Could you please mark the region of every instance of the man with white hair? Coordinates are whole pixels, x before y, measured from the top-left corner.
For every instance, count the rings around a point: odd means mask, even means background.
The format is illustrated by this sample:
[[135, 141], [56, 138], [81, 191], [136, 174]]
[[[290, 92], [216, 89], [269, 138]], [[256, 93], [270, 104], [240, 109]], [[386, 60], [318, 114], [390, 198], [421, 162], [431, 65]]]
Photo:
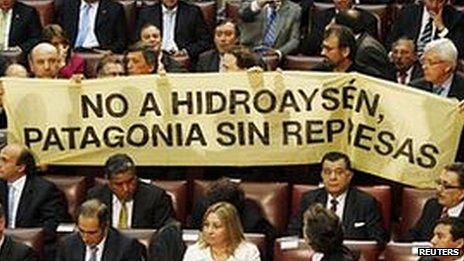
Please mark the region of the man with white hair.
[[421, 61], [424, 74], [424, 77], [413, 81], [410, 85], [426, 91], [434, 93], [443, 97], [456, 98], [459, 100], [464, 100], [464, 77], [456, 71], [458, 56], [458, 50], [452, 41], [446, 38], [442, 38], [431, 42], [426, 45], [424, 49], [424, 54]]
[[43, 42], [38, 44], [34, 47], [32, 49], [28, 57], [30, 69], [35, 78], [57, 78], [59, 70], [59, 54], [57, 48], [51, 44]]

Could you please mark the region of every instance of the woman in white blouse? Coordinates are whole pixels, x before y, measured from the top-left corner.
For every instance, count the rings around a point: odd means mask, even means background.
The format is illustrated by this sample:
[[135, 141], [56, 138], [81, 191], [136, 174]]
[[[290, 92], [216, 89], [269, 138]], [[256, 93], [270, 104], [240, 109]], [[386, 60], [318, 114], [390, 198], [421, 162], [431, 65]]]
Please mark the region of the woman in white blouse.
[[246, 241], [237, 211], [233, 205], [225, 202], [219, 202], [210, 206], [204, 214], [202, 230], [199, 236], [198, 242], [193, 245], [188, 247], [183, 259], [185, 261], [261, 261], [258, 248], [250, 242]]

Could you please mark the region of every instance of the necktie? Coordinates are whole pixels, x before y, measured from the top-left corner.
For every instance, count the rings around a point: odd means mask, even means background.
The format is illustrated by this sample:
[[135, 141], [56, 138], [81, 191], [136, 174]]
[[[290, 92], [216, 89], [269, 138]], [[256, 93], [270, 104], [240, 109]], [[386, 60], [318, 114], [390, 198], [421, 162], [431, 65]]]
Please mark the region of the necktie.
[[276, 30], [277, 12], [274, 8], [270, 8], [271, 12], [268, 18], [268, 19], [265, 30], [264, 39], [263, 44], [268, 47], [273, 47], [276, 39]]
[[334, 212], [338, 211], [337, 210], [338, 201], [335, 199], [333, 199], [329, 202], [331, 203], [331, 207], [330, 209]]
[[14, 211], [14, 207], [16, 190], [14, 186], [10, 185], [9, 185], [8, 204], [8, 228], [14, 228], [14, 223], [15, 218]]
[[5, 42], [5, 36], [7, 24], [7, 12], [1, 11], [0, 13], [1, 17], [0, 22], [0, 50], [4, 50], [5, 49], [5, 45], [4, 40]]
[[92, 248], [91, 246], [90, 252], [91, 250], [91, 254], [90, 257], [88, 261], [97, 261], [97, 257], [98, 247], [94, 246]]
[[402, 85], [406, 84], [406, 81], [407, 73], [403, 72], [399, 72], [398, 75], [399, 73], [399, 83], [404, 84]]
[[78, 35], [76, 40], [75, 47], [82, 47], [89, 32], [90, 24], [90, 15], [91, 5], [87, 4], [84, 4], [83, 8], [82, 15], [80, 18], [79, 29]]
[[433, 87], [432, 91], [434, 91], [432, 92], [440, 96], [441, 94], [444, 90], [444, 88], [440, 86], [436, 86], [438, 87]]
[[449, 217], [448, 212], [448, 208], [444, 207], [442, 210], [442, 212], [440, 218], [445, 218]]
[[421, 35], [419, 39], [418, 46], [418, 53], [421, 55], [423, 52], [425, 45], [431, 41], [432, 40], [433, 24], [433, 20], [434, 19], [430, 18], [429, 19], [423, 30]]
[[124, 229], [128, 228], [127, 222], [128, 220], [128, 215], [127, 206], [125, 201], [121, 201], [121, 208], [119, 216], [118, 224], [118, 228], [120, 229]]

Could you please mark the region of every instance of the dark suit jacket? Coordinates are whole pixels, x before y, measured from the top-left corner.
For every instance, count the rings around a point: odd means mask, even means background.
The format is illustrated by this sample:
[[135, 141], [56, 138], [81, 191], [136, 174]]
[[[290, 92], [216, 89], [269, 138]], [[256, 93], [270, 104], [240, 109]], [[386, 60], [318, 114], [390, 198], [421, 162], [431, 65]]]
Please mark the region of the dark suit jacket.
[[11, 237], [6, 235], [5, 235], [3, 244], [2, 245], [0, 249], [0, 260], [17, 261], [33, 261], [37, 260], [37, 257], [34, 251], [28, 246], [24, 245], [24, 244], [13, 241]]
[[[115, 229], [109, 228], [102, 256], [102, 261], [138, 261], [145, 260], [146, 252], [145, 248], [135, 239], [127, 237], [123, 235]], [[65, 238], [64, 242], [58, 251], [57, 261], [85, 261], [85, 256], [86, 247], [78, 233], [73, 233]]]
[[[414, 226], [414, 227], [409, 230], [407, 235], [402, 238], [406, 241], [430, 241], [433, 234], [433, 230], [435, 226], [435, 222], [439, 220], [442, 212], [443, 206], [439, 204], [438, 199], [436, 198], [430, 198], [426, 203], [423, 209], [422, 214], [420, 218]], [[464, 211], [462, 211], [458, 217], [464, 218]]]
[[[312, 27], [307, 39], [304, 39], [302, 45], [302, 53], [309, 55], [320, 55], [321, 51], [321, 46], [323, 39], [325, 28], [335, 16], [336, 12], [335, 8], [329, 8], [319, 12], [318, 12], [313, 16]], [[365, 27], [365, 31], [374, 36], [378, 36], [378, 23], [376, 18], [370, 12], [354, 7], [361, 12], [361, 18]]]
[[39, 16], [37, 12], [34, 8], [19, 2], [16, 2], [13, 7], [13, 11], [11, 25], [9, 33], [9, 40], [8, 45], [11, 47], [18, 46], [22, 49], [24, 53], [27, 53], [41, 38], [42, 27], [40, 21]]
[[[46, 241], [53, 240], [55, 231], [59, 223], [65, 221], [67, 218], [67, 210], [64, 203], [62, 194], [54, 184], [36, 175], [27, 176], [25, 185], [23, 190], [21, 196], [16, 216], [16, 227], [44, 227]], [[8, 186], [6, 181], [2, 180], [0, 182], [0, 200], [3, 206], [8, 206]], [[8, 211], [5, 211], [6, 218], [8, 221]]]
[[[174, 39], [179, 49], [186, 49], [190, 57], [194, 60], [198, 57], [199, 54], [205, 51], [209, 48], [211, 40], [210, 38], [210, 34], [202, 13], [199, 7], [179, 0], [176, 18]], [[161, 4], [154, 4], [156, 5], [146, 7], [140, 10], [137, 21], [136, 32], [138, 36], [142, 26], [148, 23], [153, 24], [159, 28], [162, 34], [163, 28], [162, 13]]]
[[218, 72], [219, 70], [220, 56], [219, 52], [215, 49], [213, 49], [200, 54], [195, 69], [196, 72]]
[[[409, 83], [405, 83], [408, 85], [415, 80], [423, 77], [423, 71], [419, 62], [417, 62], [411, 67], [413, 67]], [[398, 78], [398, 72], [394, 64], [390, 63], [389, 67], [393, 68], [392, 74], [389, 78], [389, 80], [399, 83]]]
[[[464, 77], [463, 75], [459, 73], [455, 73], [452, 82], [448, 96], [450, 98], [456, 98], [459, 100], [463, 100], [464, 98]], [[410, 85], [417, 88], [428, 92], [432, 92], [433, 84], [429, 82], [426, 81], [425, 78], [420, 78], [411, 82]]]
[[[97, 48], [101, 49], [110, 50], [116, 53], [122, 53], [125, 49], [127, 44], [126, 23], [125, 14], [122, 5], [114, 1], [108, 0], [100, 0], [95, 22], [95, 34], [100, 46]], [[81, 1], [77, 0], [71, 0], [57, 7], [56, 18], [57, 21], [68, 34], [72, 46], [74, 46], [78, 34], [79, 24], [80, 5]]]
[[388, 79], [392, 73], [393, 69], [390, 65], [387, 52], [381, 43], [367, 33], [362, 33], [357, 40], [357, 48], [355, 57], [355, 61], [358, 66], [362, 68], [364, 67], [368, 67], [377, 69], [378, 73], [371, 75], [380, 78]]
[[[138, 187], [133, 197], [134, 201], [132, 219], [132, 228], [153, 228], [158, 229], [167, 223], [173, 215], [172, 201], [165, 191], [157, 186], [138, 181]], [[112, 214], [112, 198], [113, 194], [107, 185], [93, 188], [87, 194], [87, 199], [95, 198], [106, 204], [108, 206], [110, 213], [110, 217]]]
[[[383, 244], [388, 240], [388, 236], [383, 226], [381, 214], [376, 200], [370, 195], [355, 188], [349, 188], [346, 199], [342, 223], [344, 230], [344, 237], [348, 239], [375, 240]], [[328, 195], [324, 188], [320, 188], [305, 193], [302, 197], [297, 215], [293, 217], [289, 225], [288, 230], [289, 234], [302, 236], [303, 218], [304, 213], [313, 203], [320, 203], [325, 206], [327, 201]]]
[[[411, 4], [402, 8], [401, 12], [393, 24], [391, 32], [387, 37], [386, 43], [388, 48], [399, 38], [404, 36], [417, 41], [420, 31], [423, 12], [423, 5]], [[446, 5], [443, 10], [443, 20], [445, 27], [450, 31], [446, 37], [453, 41], [459, 52], [459, 57], [464, 57], [464, 15], [453, 7], [449, 5]]]

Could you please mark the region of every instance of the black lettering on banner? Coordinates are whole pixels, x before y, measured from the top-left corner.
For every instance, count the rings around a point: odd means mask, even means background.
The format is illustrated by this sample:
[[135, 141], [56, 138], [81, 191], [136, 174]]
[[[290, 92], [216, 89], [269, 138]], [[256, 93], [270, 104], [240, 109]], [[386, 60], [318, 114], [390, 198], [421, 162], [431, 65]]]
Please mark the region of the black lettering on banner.
[[[253, 103], [254, 107], [258, 112], [263, 113], [267, 113], [271, 112], [275, 109], [276, 105], [276, 101], [277, 99], [274, 94], [274, 93], [269, 90], [263, 89], [265, 90], [261, 90], [256, 93], [253, 98]], [[262, 107], [262, 105], [260, 105], [260, 100], [262, 96], [267, 97], [268, 97], [269, 103], [268, 107], [266, 108]]]
[[251, 122], [248, 125], [248, 130], [249, 138], [248, 136], [249, 144], [251, 145], [255, 145], [255, 137], [258, 137], [260, 142], [264, 145], [268, 145], [270, 144], [269, 133], [270, 131], [268, 122], [264, 122], [263, 125], [263, 130], [261, 131], [255, 123]]
[[202, 92], [198, 91], [194, 94], [196, 94], [196, 105], [197, 111], [196, 109], [196, 114], [202, 114], [203, 112], [203, 103]]
[[[120, 118], [127, 114], [128, 108], [128, 102], [126, 98], [121, 94], [117, 93], [112, 93], [105, 99], [105, 103], [106, 111], [107, 109], [109, 115], [116, 118]], [[121, 105], [121, 109], [117, 112], [117, 107], [114, 106], [118, 100]]]
[[[355, 112], [360, 112], [362, 107], [366, 107], [368, 113], [371, 117], [375, 117], [379, 104], [380, 99], [380, 95], [379, 94], [375, 94], [372, 103], [370, 103], [369, 95], [366, 91], [361, 89], [358, 98], [356, 105]], [[365, 106], [362, 105], [366, 104], [365, 105]]]
[[[149, 139], [149, 133], [148, 129], [145, 125], [141, 124], [132, 124], [128, 130], [127, 137], [127, 143], [132, 146], [139, 147], [146, 145]], [[139, 140], [136, 139], [138, 138]]]
[[335, 134], [339, 134], [342, 133], [345, 127], [345, 122], [342, 120], [338, 119], [334, 119], [332, 120], [328, 120], [327, 123], [327, 142], [332, 142]]
[[348, 120], [348, 144], [352, 145], [352, 139], [353, 141], [352, 137], [353, 135], [354, 125], [350, 117]]
[[302, 145], [303, 141], [303, 136], [302, 138], [301, 131], [302, 127], [300, 123], [296, 121], [284, 121], [282, 122], [283, 132], [283, 145], [287, 145], [290, 143], [289, 141], [292, 136], [296, 139], [296, 144], [298, 145]]
[[63, 151], [65, 149], [63, 145], [57, 132], [56, 128], [53, 127], [48, 129], [43, 148], [42, 149], [43, 151], [47, 151], [51, 146], [57, 146], [59, 150]]
[[179, 123], [176, 123], [175, 126], [176, 133], [175, 134], [177, 143], [175, 144], [178, 146], [182, 146], [183, 144], [182, 127], [183, 126]]
[[304, 91], [305, 90], [299, 89], [298, 92], [302, 98], [303, 98], [306, 103], [306, 111], [311, 111], [312, 109], [312, 103], [314, 99], [315, 98], [317, 93], [318, 93], [319, 89], [314, 89], [308, 97]]
[[24, 129], [25, 144], [27, 147], [31, 147], [33, 143], [36, 143], [42, 140], [43, 135], [41, 130], [39, 128], [27, 127], [25, 128]]
[[156, 116], [161, 116], [161, 110], [160, 110], [155, 97], [153, 93], [147, 93], [144, 98], [142, 105], [141, 112], [140, 110], [139, 116], [143, 117], [144, 116], [149, 112], [153, 112]]
[[408, 161], [412, 164], [414, 164], [413, 146], [413, 142], [411, 138], [407, 138], [400, 146], [393, 156], [395, 159], [399, 157], [399, 156], [403, 156], [407, 157]]
[[[354, 142], [354, 146], [358, 147], [367, 151], [370, 151], [371, 147], [371, 144], [368, 145], [364, 144], [363, 145], [363, 140], [372, 141], [373, 138], [370, 134], [374, 132], [375, 132], [375, 128], [373, 128], [369, 126], [363, 124], [359, 124], [356, 131]], [[369, 133], [369, 134], [366, 133], [370, 132]]]
[[249, 98], [250, 100], [250, 95], [248, 91], [240, 90], [231, 90], [230, 95], [230, 110], [229, 110], [231, 114], [236, 114], [238, 105], [241, 105], [246, 114], [249, 114], [251, 110], [250, 111], [250, 107], [248, 104]]
[[96, 100], [95, 103], [86, 95], [81, 95], [81, 100], [82, 116], [84, 119], [89, 117], [89, 110], [92, 110], [93, 112], [97, 117], [98, 118], [102, 118], [103, 116], [103, 109], [102, 94], [98, 93], [95, 96]]
[[282, 102], [280, 108], [279, 107], [279, 112], [281, 113], [288, 108], [292, 109], [295, 112], [300, 112], [301, 110], [296, 99], [291, 90], [285, 90], [284, 94], [282, 98]]
[[153, 137], [152, 138], [152, 142], [153, 146], [157, 147], [159, 143], [158, 141], [158, 137], [162, 137], [161, 138], [167, 146], [171, 147], [174, 144], [173, 139], [173, 129], [171, 124], [168, 124], [164, 133], [163, 130], [159, 125], [155, 124], [152, 129], [152, 133]]
[[327, 110], [332, 111], [336, 110], [340, 105], [340, 101], [335, 97], [334, 96], [339, 94], [339, 90], [336, 88], [331, 88], [333, 87], [325, 89], [322, 92], [322, 99], [323, 97], [322, 107]]
[[[115, 126], [109, 126], [104, 130], [103, 135], [103, 141], [105, 145], [111, 148], [119, 147], [123, 147], [124, 145], [124, 131], [121, 127]], [[111, 133], [115, 133], [112, 136]]]
[[227, 102], [226, 96], [222, 93], [217, 91], [210, 91], [206, 93], [206, 114], [213, 114], [222, 112], [225, 110]]
[[319, 134], [323, 134], [323, 121], [321, 120], [307, 120], [306, 123], [306, 142], [307, 144], [316, 143], [323, 143], [324, 141], [323, 135], [317, 135]]
[[353, 92], [357, 90], [354, 86], [346, 86], [342, 88], [343, 106], [343, 108], [348, 109], [352, 109], [353, 107], [353, 103], [354, 97], [352, 94]]
[[421, 146], [419, 150], [421, 155], [417, 159], [417, 164], [422, 167], [425, 168], [433, 168], [437, 165], [437, 161], [436, 157], [439, 152], [438, 148], [432, 144], [426, 143]]
[[236, 138], [232, 131], [233, 131], [234, 127], [234, 125], [230, 122], [221, 122], [217, 127], [217, 131], [221, 136], [216, 139], [219, 144], [223, 146], [230, 146], [234, 144], [236, 140]]
[[76, 147], [76, 132], [78, 132], [82, 129], [79, 127], [64, 127], [66, 128], [61, 128], [61, 132], [62, 130], [63, 134], [68, 133], [69, 147], [69, 149], [75, 149]]
[[84, 131], [82, 141], [81, 139], [80, 149], [84, 149], [88, 146], [94, 144], [96, 148], [97, 148], [101, 147], [101, 143], [100, 140], [99, 140], [94, 128], [91, 126], [87, 126], [87, 127]]
[[379, 142], [379, 144], [375, 144], [373, 148], [379, 154], [385, 156], [391, 154], [393, 151], [393, 147], [392, 143], [396, 140], [394, 134], [388, 131], [380, 131], [377, 136], [377, 138]]
[[185, 145], [188, 146], [190, 146], [193, 142], [198, 141], [199, 141], [202, 146], [206, 146], [207, 144], [201, 128], [199, 124], [197, 123], [193, 123], [189, 130], [189, 132], [187, 136]]
[[171, 96], [172, 96], [172, 111], [174, 115], [178, 115], [180, 110], [181, 105], [182, 106], [186, 106], [188, 115], [189, 114], [193, 114], [193, 104], [192, 93], [190, 92], [186, 92], [186, 96], [185, 100], [181, 100], [179, 97], [179, 96], [178, 92], [173, 92]]

